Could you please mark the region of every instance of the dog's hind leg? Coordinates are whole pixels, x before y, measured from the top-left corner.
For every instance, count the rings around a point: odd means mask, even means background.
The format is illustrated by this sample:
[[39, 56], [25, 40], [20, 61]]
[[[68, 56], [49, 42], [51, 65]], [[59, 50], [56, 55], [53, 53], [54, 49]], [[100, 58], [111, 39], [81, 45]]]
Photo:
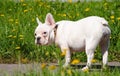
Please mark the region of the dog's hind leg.
[[94, 52], [100, 40], [101, 39], [98, 39], [94, 37], [95, 38], [89, 38], [86, 42], [86, 46], [85, 50], [86, 48], [87, 61], [87, 65], [81, 69], [84, 71], [85, 69], [89, 69], [91, 66], [92, 62], [91, 62], [94, 57]]
[[102, 53], [102, 57], [103, 67], [104, 69], [108, 61], [108, 49], [110, 38], [109, 40], [109, 35], [107, 35], [101, 40], [100, 45], [100, 46]]

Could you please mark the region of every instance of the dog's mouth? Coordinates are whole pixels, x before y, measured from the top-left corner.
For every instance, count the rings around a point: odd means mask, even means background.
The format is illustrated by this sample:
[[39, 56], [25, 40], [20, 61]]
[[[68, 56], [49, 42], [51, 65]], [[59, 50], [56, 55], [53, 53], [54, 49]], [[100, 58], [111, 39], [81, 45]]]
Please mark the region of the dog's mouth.
[[48, 45], [50, 43], [45, 42], [47, 43], [42, 43], [39, 41], [37, 41], [36, 44], [39, 45]]
[[35, 43], [38, 45], [43, 45], [39, 42]]

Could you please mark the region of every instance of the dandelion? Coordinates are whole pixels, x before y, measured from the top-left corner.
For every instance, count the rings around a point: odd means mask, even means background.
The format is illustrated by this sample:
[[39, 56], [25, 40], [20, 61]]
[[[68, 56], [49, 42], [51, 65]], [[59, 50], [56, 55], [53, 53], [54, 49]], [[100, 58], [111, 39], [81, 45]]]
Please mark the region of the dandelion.
[[19, 50], [20, 48], [20, 46], [18, 46], [14, 49]]
[[45, 7], [50, 8], [50, 6], [48, 5]]
[[20, 2], [24, 2], [24, 0], [20, 0]]
[[61, 56], [65, 56], [66, 54], [67, 48], [64, 48], [62, 54], [61, 52]]
[[14, 20], [12, 18], [7, 21], [12, 22], [14, 21]]
[[66, 17], [66, 14], [63, 14], [64, 17]]
[[11, 37], [14, 38], [16, 38], [16, 36]]
[[72, 0], [68, 0], [69, 3], [72, 3]]
[[85, 12], [87, 12], [91, 9], [89, 8], [87, 8], [86, 7]]
[[114, 23], [116, 21], [114, 20], [110, 20]]
[[53, 52], [52, 55], [56, 56], [56, 52]]
[[25, 38], [20, 38], [20, 40], [23, 40]]
[[89, 69], [87, 68], [82, 71], [88, 73], [89, 71]]
[[0, 14], [1, 18], [2, 17], [6, 16], [4, 14]]
[[28, 61], [28, 59], [26, 58], [22, 58], [21, 62], [22, 60], [22, 63], [27, 63]]
[[48, 56], [49, 54], [49, 52], [46, 52], [45, 55]]
[[104, 6], [107, 6], [108, 4], [109, 3], [104, 3]]
[[78, 16], [79, 16], [79, 13], [75, 14]]
[[12, 43], [13, 44], [15, 44], [14, 40]]
[[61, 76], [65, 76], [65, 73], [62, 69], [61, 74]]
[[114, 19], [115, 18], [113, 14], [112, 16], [109, 17], [112, 19]]
[[56, 66], [54, 65], [52, 65], [50, 66], [49, 67], [50, 70], [55, 70], [56, 68]]
[[22, 34], [18, 36], [20, 37], [25, 37], [22, 35]]
[[11, 38], [12, 36], [13, 35], [9, 35], [8, 38]]
[[111, 35], [110, 38], [111, 39], [112, 39]]
[[26, 10], [22, 11], [25, 13], [28, 12], [27, 8]]
[[30, 12], [32, 9], [33, 8], [29, 8]]
[[96, 59], [92, 59], [91, 61], [92, 63], [96, 63], [98, 61]]
[[120, 17], [118, 17], [117, 20], [120, 20]]
[[20, 22], [16, 21], [15, 24], [18, 24]]
[[42, 62], [41, 67], [43, 70], [46, 66], [46, 64], [44, 63], [43, 64]]
[[32, 18], [32, 22], [36, 21], [34, 20], [36, 19]]
[[15, 32], [16, 30], [17, 29], [13, 29], [12, 32]]
[[22, 6], [26, 6], [28, 4], [23, 3], [25, 4], [22, 4]]
[[70, 69], [68, 69], [67, 72], [69, 75], [72, 75], [72, 70]]
[[70, 63], [72, 64], [76, 64], [80, 63], [80, 60], [76, 59], [75, 59]]

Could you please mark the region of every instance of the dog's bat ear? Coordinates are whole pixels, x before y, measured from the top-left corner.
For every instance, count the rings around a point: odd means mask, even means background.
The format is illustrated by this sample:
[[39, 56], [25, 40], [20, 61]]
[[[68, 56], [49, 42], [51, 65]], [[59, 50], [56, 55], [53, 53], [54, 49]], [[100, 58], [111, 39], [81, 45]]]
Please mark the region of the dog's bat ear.
[[38, 19], [40, 18], [36, 17], [36, 20], [39, 26], [40, 25], [43, 23]]
[[46, 16], [45, 23], [53, 27], [54, 27], [55, 23], [54, 19], [51, 13], [48, 13]]

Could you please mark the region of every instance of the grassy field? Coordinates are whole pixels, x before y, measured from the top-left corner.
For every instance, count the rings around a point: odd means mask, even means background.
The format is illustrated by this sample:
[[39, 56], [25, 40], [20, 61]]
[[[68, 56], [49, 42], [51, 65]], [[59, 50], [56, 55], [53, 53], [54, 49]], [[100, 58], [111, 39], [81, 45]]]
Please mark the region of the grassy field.
[[[115, 1], [111, 2], [102, 1], [100, 2], [79, 2], [71, 3], [70, 0], [67, 2], [50, 2], [38, 0], [26, 0], [28, 1], [21, 0], [18, 2], [14, 0], [0, 0], [0, 63], [25, 63], [42, 62], [40, 63], [49, 62], [63, 62], [63, 57], [59, 48], [54, 45], [54, 44], [50, 46], [39, 46], [35, 45], [34, 40], [34, 30], [37, 26], [36, 17], [40, 17], [39, 18], [43, 23], [45, 18], [45, 17], [48, 12], [52, 13], [56, 21], [65, 20], [63, 19], [71, 20], [75, 20], [73, 21], [89, 16], [94, 15], [98, 16], [103, 17], [108, 21], [112, 32], [110, 39], [109, 57], [109, 61], [120, 61], [120, 11], [120, 2]], [[86, 76], [116, 76], [120, 75], [118, 69], [117, 69], [110, 71], [110, 70], [102, 72], [103, 71], [97, 72], [81, 72], [77, 70], [70, 68], [66, 70], [62, 68], [57, 69], [57, 71], [55, 72], [52, 71], [56, 69], [55, 65], [49, 68], [46, 68], [44, 64], [42, 66], [43, 69], [42, 72], [34, 71], [34, 70], [23, 74], [19, 73], [16, 73], [15, 76], [38, 76], [42, 74], [44, 76], [81, 76], [79, 75]], [[83, 52], [79, 53], [73, 53], [72, 61], [73, 60], [79, 60], [79, 62], [86, 62], [86, 54]], [[92, 62], [100, 62], [102, 58], [101, 57], [101, 53], [99, 50], [99, 46], [95, 54], [95, 58]], [[7, 74], [5, 74], [5, 76], [10, 76]]]
[[[68, 2], [50, 2], [38, 0], [32, 1], [34, 0], [23, 1], [25, 0], [20, 0], [19, 2], [12, 0], [3, 0], [5, 1], [0, 0], [0, 63], [17, 63], [22, 62], [20, 63], [37, 62], [57, 62], [63, 59], [64, 57], [61, 56], [61, 52], [59, 48], [58, 49], [55, 45], [47, 46], [36, 46], [34, 42], [34, 29], [36, 28], [37, 24], [35, 19], [36, 19], [37, 16], [43, 23], [45, 18], [45, 17], [48, 12], [52, 13], [55, 19], [55, 21], [58, 21], [66, 19], [69, 20], [75, 20], [73, 21], [89, 16], [94, 15], [104, 17], [109, 23], [112, 33], [110, 38], [111, 42], [110, 41], [109, 56], [109, 61], [120, 61], [120, 36], [120, 2], [115, 1], [111, 2], [102, 1], [100, 2], [79, 2], [71, 3], [70, 1]], [[86, 56], [84, 52], [80, 52], [82, 53], [73, 53], [73, 55], [72, 59], [78, 59], [82, 62], [85, 62]], [[99, 50], [99, 46], [95, 54], [95, 58], [97, 62], [101, 61], [101, 53]]]

